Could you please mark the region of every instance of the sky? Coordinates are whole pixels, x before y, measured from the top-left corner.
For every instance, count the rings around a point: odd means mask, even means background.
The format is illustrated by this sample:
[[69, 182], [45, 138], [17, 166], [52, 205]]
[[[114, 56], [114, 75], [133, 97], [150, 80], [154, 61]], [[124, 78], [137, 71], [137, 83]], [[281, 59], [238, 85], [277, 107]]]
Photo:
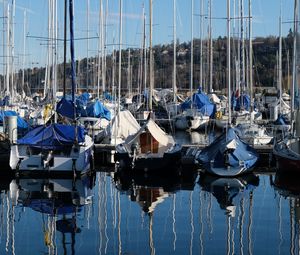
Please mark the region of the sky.
[[[23, 27], [24, 21], [24, 10], [26, 10], [26, 51], [25, 65], [29, 67], [45, 65], [47, 57], [47, 50], [46, 41], [37, 39], [32, 37], [48, 37], [48, 0], [15, 0], [16, 4], [15, 19], [15, 45], [14, 49], [16, 70], [22, 68], [22, 61], [24, 41], [24, 31]], [[279, 30], [280, 1], [282, 1], [282, 34], [286, 35], [288, 31], [292, 26], [294, 0], [252, 0], [252, 15], [253, 37], [266, 36], [271, 35], [278, 36]], [[149, 34], [149, 0], [123, 0], [123, 27], [122, 48], [135, 47], [140, 47], [142, 43], [143, 19], [143, 6], [145, 6], [146, 21], [147, 29], [147, 37]], [[98, 37], [99, 33], [99, 12], [100, 0], [74, 0], [74, 18], [75, 38], [86, 38], [89, 33], [90, 37]], [[153, 0], [153, 44], [162, 44], [171, 43], [173, 39], [173, 0]], [[199, 38], [200, 32], [200, 4], [201, 0], [194, 0], [194, 8], [191, 12], [192, 0], [176, 0], [176, 21], [177, 39], [182, 42], [191, 40], [191, 16], [193, 16], [193, 22], [194, 38]], [[106, 43], [108, 52], [119, 48], [119, 0], [102, 0], [104, 11], [108, 2], [107, 23], [107, 36]], [[212, 0], [212, 25], [213, 37], [226, 36], [226, 0]], [[75, 55], [78, 60], [90, 56], [95, 56], [98, 51], [98, 39], [90, 39], [88, 44], [85, 39], [75, 41]], [[58, 0], [58, 38], [63, 39], [63, 24], [64, 0]], [[0, 0], [0, 10], [3, 14], [0, 22], [3, 24], [6, 15], [3, 11], [4, 6], [7, 2], [11, 3], [12, 0]], [[58, 62], [62, 62], [63, 58], [63, 44], [59, 40], [58, 49]], [[204, 26], [203, 37], [207, 37], [207, 20], [205, 17], [203, 25]], [[231, 15], [234, 16], [234, 3], [238, 0], [231, 0]], [[207, 15], [207, 0], [204, 0], [204, 15]], [[248, 0], [244, 0], [245, 10], [248, 13]], [[231, 24], [237, 23], [238, 19], [234, 19]], [[245, 17], [249, 14], [245, 13]]]

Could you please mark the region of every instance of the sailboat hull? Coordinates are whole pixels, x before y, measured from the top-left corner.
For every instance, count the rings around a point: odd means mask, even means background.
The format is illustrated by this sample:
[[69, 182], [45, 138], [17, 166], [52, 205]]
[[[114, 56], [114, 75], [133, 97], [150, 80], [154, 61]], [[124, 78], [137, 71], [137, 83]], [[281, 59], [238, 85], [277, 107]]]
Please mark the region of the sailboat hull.
[[159, 171], [163, 170], [164, 171], [168, 171], [168, 169], [174, 169], [174, 167], [178, 167], [180, 165], [181, 157], [181, 147], [177, 146], [173, 150], [169, 152], [165, 152], [162, 156], [157, 156], [149, 154], [142, 154], [135, 157], [127, 152], [117, 152], [115, 155], [115, 162], [118, 162], [119, 169], [129, 169], [137, 171]]
[[286, 141], [285, 140], [275, 144], [273, 150], [273, 155], [275, 156], [277, 165], [278, 171], [283, 172], [299, 172], [300, 174], [300, 142], [297, 138], [293, 138]]
[[73, 146], [70, 151], [66, 153], [67, 148], [64, 150], [54, 152], [52, 151], [42, 150], [35, 154], [27, 145], [11, 145], [10, 161], [10, 165], [11, 169], [16, 171], [19, 175], [26, 174], [43, 174], [68, 173], [77, 173], [84, 174], [88, 172], [91, 167], [91, 165], [93, 158], [93, 144], [92, 139], [88, 136], [86, 136], [84, 144], [79, 146]]

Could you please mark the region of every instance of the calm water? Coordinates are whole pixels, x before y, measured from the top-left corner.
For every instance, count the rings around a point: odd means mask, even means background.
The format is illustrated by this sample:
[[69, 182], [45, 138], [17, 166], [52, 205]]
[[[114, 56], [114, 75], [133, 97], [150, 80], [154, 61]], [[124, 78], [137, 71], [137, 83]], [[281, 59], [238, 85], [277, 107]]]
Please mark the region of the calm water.
[[32, 179], [1, 180], [1, 211], [0, 248], [1, 254], [234, 254], [299, 254], [299, 219], [300, 213], [298, 186], [294, 179], [287, 179], [272, 175], [252, 175], [234, 179], [216, 178], [191, 173], [184, 176], [169, 177], [163, 176], [134, 176], [126, 177], [118, 174], [98, 172], [95, 177], [76, 181], [66, 180]]
[[[189, 169], [183, 169], [182, 175], [132, 175], [99, 171], [93, 176], [75, 181], [67, 179], [20, 179], [16, 180], [0, 179], [1, 196], [0, 213], [0, 254], [172, 254], [299, 254], [300, 238], [300, 187], [297, 181], [300, 177], [286, 177], [273, 174], [248, 175], [238, 178], [227, 179], [201, 175]], [[189, 134], [184, 132], [176, 134], [176, 140], [180, 143], [202, 143], [211, 137], [195, 133]]]

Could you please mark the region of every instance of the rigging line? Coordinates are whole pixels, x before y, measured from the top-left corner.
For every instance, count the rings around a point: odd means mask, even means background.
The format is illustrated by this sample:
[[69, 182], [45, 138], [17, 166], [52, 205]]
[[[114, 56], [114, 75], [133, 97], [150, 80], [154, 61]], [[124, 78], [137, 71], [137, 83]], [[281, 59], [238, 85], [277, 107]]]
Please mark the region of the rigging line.
[[176, 248], [176, 242], [177, 238], [176, 231], [176, 218], [175, 214], [176, 202], [176, 192], [173, 197], [173, 207], [172, 216], [173, 222], [172, 227], [174, 239], [173, 242], [173, 249], [175, 252]]

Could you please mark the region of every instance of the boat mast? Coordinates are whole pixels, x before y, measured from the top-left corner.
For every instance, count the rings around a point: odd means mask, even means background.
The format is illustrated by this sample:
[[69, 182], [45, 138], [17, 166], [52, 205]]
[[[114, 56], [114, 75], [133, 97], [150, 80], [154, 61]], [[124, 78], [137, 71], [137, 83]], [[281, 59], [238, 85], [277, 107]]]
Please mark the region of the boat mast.
[[[146, 21], [145, 8], [143, 5], [143, 54], [144, 62], [143, 67], [144, 65], [144, 73], [143, 78], [144, 78], [143, 82], [144, 86], [144, 92], [146, 92], [147, 82], [147, 58], [146, 41]], [[140, 97], [140, 104], [141, 102], [141, 95]]]
[[25, 91], [24, 88], [25, 72], [25, 61], [26, 45], [26, 15], [27, 17], [26, 12], [26, 8], [24, 11], [24, 16], [23, 33], [23, 49], [22, 66], [22, 90]]
[[15, 96], [14, 90], [15, 92], [14, 77], [14, 46], [14, 36], [15, 18], [15, 0], [12, 0], [12, 7], [11, 24], [11, 33], [10, 38], [11, 56], [11, 102], [14, 101]]
[[105, 78], [106, 80], [105, 73], [105, 63], [104, 57], [105, 59], [104, 50], [104, 39], [105, 35], [104, 24], [104, 18], [103, 5], [102, 0], [101, 1], [100, 11], [101, 13], [100, 17], [101, 23], [101, 36], [100, 38], [101, 42], [100, 46], [101, 44], [101, 66], [102, 84], [102, 93], [104, 93], [106, 89], [106, 83]]
[[66, 60], [67, 48], [66, 50], [67, 44], [66, 42], [67, 38], [67, 0], [65, 0], [64, 3], [64, 55], [63, 72], [63, 97], [67, 96], [66, 95]]
[[229, 110], [228, 117], [228, 127], [231, 123], [231, 99], [230, 101], [231, 93], [231, 87], [230, 89], [231, 83], [231, 69], [230, 71], [231, 66], [230, 51], [231, 51], [230, 44], [230, 0], [227, 0], [227, 79], [228, 97], [228, 112]]
[[[72, 88], [71, 92], [72, 98], [72, 102], [75, 103], [75, 88], [76, 84], [75, 63], [74, 44], [74, 34], [73, 11], [73, 0], [69, 0], [69, 14], [70, 18], [69, 23], [70, 21], [70, 46], [71, 64], [72, 82]], [[75, 110], [74, 113], [75, 115]]]
[[294, 120], [293, 115], [295, 108], [295, 93], [299, 94], [297, 92], [298, 89], [295, 87], [297, 86], [296, 81], [296, 60], [297, 48], [296, 50], [297, 45], [297, 41], [298, 25], [297, 26], [298, 18], [298, 0], [295, 0], [294, 3], [294, 28], [293, 47], [293, 67], [292, 80], [291, 99], [291, 120]]
[[279, 48], [278, 65], [278, 81], [279, 99], [279, 112], [281, 112], [281, 107], [282, 89], [282, 0], [280, 2], [280, 8], [279, 25]]
[[121, 95], [121, 69], [122, 49], [122, 0], [119, 0], [119, 35], [119, 57], [118, 74], [118, 114], [120, 113]]
[[212, 31], [212, 1], [214, 0], [210, 0], [209, 9], [209, 60], [210, 58], [209, 63], [209, 93], [212, 93], [213, 89], [213, 85], [212, 84], [213, 80], [212, 76], [213, 72], [213, 48]]
[[192, 103], [193, 93], [193, 14], [194, 4], [194, 0], [191, 0], [191, 47], [190, 64], [190, 89], [191, 105], [191, 109], [193, 106], [193, 101]]
[[89, 20], [90, 10], [90, 0], [87, 0], [87, 51], [86, 55], [87, 53], [86, 70], [86, 89], [88, 92], [89, 86], [89, 30], [90, 24]]
[[152, 21], [153, 17], [152, 8], [152, 0], [149, 0], [150, 8], [150, 28], [149, 43], [150, 67], [150, 77], [149, 100], [149, 111], [152, 111], [152, 101], [154, 85], [153, 74], [153, 60], [152, 43], [152, 36], [153, 28]]
[[100, 72], [101, 70], [100, 61], [102, 66], [102, 60], [101, 56], [102, 52], [101, 53], [102, 49], [102, 14], [103, 16], [102, 9], [102, 0], [100, 0], [100, 4], [99, 21], [99, 32], [98, 49], [98, 65], [97, 72], [98, 70], [97, 81], [97, 97], [99, 100], [100, 94]]
[[[241, 96], [245, 91], [246, 86], [245, 77], [245, 46], [244, 29], [244, 0], [241, 0], [241, 6], [240, 4], [241, 10], [240, 8], [241, 30], [241, 65], [242, 71], [241, 75], [242, 75], [241, 79], [242, 85], [242, 91]], [[244, 105], [243, 100], [241, 101], [242, 105]]]
[[204, 87], [203, 80], [203, 11], [204, 5], [203, 7], [204, 1], [202, 0], [200, 0], [200, 74], [199, 76], [200, 86], [203, 86], [203, 90], [206, 91]]
[[177, 88], [176, 83], [176, 0], [173, 0], [173, 101], [175, 104], [176, 100], [176, 92]]
[[10, 45], [10, 11], [10, 6], [11, 5], [7, 4], [7, 27], [6, 44], [6, 94], [9, 95], [10, 95], [10, 86], [9, 88], [10, 79], [9, 75], [10, 71], [10, 53], [9, 49]]
[[[249, 13], [249, 77], [250, 95], [250, 114], [252, 114], [253, 108], [253, 68], [253, 63], [252, 50], [253, 52], [252, 43], [252, 0], [249, 0], [249, 5], [248, 9]], [[252, 125], [252, 118], [250, 118], [250, 122]]]

